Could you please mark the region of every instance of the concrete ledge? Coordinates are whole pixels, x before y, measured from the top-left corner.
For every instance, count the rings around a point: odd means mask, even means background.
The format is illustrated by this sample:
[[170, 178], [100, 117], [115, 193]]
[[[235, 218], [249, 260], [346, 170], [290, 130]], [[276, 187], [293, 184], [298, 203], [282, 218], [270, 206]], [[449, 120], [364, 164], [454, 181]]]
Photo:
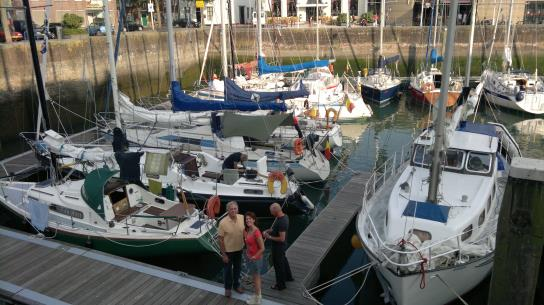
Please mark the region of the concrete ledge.
[[512, 160], [511, 168], [509, 174], [510, 177], [527, 180], [537, 181], [544, 182], [544, 160], [517, 157]]

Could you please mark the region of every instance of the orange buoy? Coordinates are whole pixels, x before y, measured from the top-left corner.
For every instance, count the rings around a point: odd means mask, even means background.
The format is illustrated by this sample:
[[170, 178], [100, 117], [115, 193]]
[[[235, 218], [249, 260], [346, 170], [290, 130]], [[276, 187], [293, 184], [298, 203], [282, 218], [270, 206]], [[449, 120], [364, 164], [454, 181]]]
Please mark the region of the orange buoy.
[[207, 202], [206, 205], [206, 213], [210, 219], [215, 219], [216, 213], [217, 215], [220, 211], [220, 206], [221, 208], [220, 201], [220, 197], [216, 195], [210, 197]]

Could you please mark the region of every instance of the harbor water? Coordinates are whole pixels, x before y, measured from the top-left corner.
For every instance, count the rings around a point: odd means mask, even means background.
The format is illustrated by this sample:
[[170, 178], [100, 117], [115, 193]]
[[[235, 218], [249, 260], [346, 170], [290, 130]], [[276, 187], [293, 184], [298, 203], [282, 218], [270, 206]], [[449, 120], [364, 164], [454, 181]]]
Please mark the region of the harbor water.
[[[401, 96], [386, 106], [379, 108], [373, 105], [374, 116], [368, 119], [349, 123], [342, 126], [345, 142], [343, 154], [334, 161], [336, 168], [328, 182], [304, 186], [304, 191], [316, 206], [316, 213], [320, 212], [351, 177], [363, 171], [369, 171], [386, 160], [403, 146], [411, 142], [421, 129], [426, 127], [431, 115], [429, 107], [413, 101], [406, 91]], [[544, 159], [544, 119], [500, 109], [483, 103], [474, 119], [479, 122], [496, 121], [504, 124], [512, 134], [521, 148], [524, 157]], [[384, 304], [380, 295], [382, 291], [374, 273], [370, 272], [364, 284], [364, 274], [358, 274], [315, 295], [324, 304]], [[362, 249], [353, 249], [350, 240], [355, 231], [353, 223], [334, 246], [322, 265], [320, 282], [327, 281], [365, 264], [369, 261]], [[219, 257], [213, 254], [194, 256], [180, 256], [157, 259], [143, 259], [148, 263], [215, 281], [222, 282], [222, 263]], [[92, 121], [90, 113], [104, 107], [104, 100], [95, 95], [94, 109], [83, 103], [77, 108], [72, 107], [73, 102], [66, 101], [64, 105], [76, 113], [53, 124], [53, 128], [57, 128], [61, 131], [74, 132], [89, 127]], [[309, 216], [292, 216], [288, 239], [291, 243], [299, 236], [316, 215]], [[487, 279], [464, 298], [470, 304], [486, 304], [489, 281]], [[22, 141], [15, 139], [0, 139], [2, 146], [1, 159], [27, 149]], [[24, 131], [20, 126], [33, 127], [34, 116], [23, 116], [24, 123], [14, 125], [13, 133]], [[37, 100], [29, 94], [21, 97], [23, 103], [28, 103], [28, 114], [34, 107], [29, 105]], [[260, 218], [258, 224], [261, 229], [269, 228], [272, 218]], [[0, 225], [20, 227], [20, 224], [14, 224], [2, 214], [0, 218]], [[194, 72], [185, 74], [184, 82], [190, 85], [194, 80]], [[154, 88], [153, 95], [166, 94], [166, 87]], [[337, 61], [337, 69], [344, 69], [345, 61]], [[59, 112], [68, 112], [58, 107]], [[142, 88], [142, 95], [147, 90]], [[106, 90], [100, 89], [102, 95]], [[361, 197], [352, 199], [360, 201]]]

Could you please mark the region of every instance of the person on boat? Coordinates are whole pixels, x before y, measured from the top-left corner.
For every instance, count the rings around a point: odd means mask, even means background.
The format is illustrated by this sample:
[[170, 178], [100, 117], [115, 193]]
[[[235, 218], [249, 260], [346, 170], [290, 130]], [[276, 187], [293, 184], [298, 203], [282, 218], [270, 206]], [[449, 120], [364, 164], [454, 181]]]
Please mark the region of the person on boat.
[[114, 152], [124, 152], [128, 151], [129, 147], [129, 144], [123, 132], [119, 127], [115, 127], [113, 130], [113, 138], [112, 145]]
[[241, 261], [242, 257], [242, 250], [244, 246], [244, 232], [245, 228], [244, 223], [244, 216], [238, 213], [238, 205], [236, 201], [230, 201], [226, 206], [228, 215], [221, 220], [219, 224], [218, 232], [221, 255], [224, 265], [224, 278], [225, 296], [230, 298], [232, 289], [239, 293], [243, 293], [243, 289], [240, 285]]
[[224, 160], [222, 167], [222, 169], [238, 169], [238, 163], [241, 163], [240, 164], [245, 171], [245, 167], [244, 162], [248, 161], [248, 156], [244, 153], [238, 152], [230, 155]]
[[246, 257], [246, 264], [248, 268], [248, 271], [252, 276], [255, 291], [254, 295], [249, 298], [245, 303], [254, 305], [261, 304], [262, 297], [261, 296], [261, 278], [260, 274], [263, 263], [263, 255], [265, 247], [261, 232], [256, 225], [256, 215], [252, 212], [245, 212], [245, 223], [244, 240], [247, 249], [245, 253]]
[[285, 252], [287, 247], [287, 233], [289, 225], [289, 218], [282, 210], [281, 206], [277, 203], [273, 203], [270, 207], [270, 214], [276, 218], [271, 228], [264, 231], [263, 237], [272, 241], [272, 255], [273, 265], [275, 270], [276, 282], [270, 289], [283, 290], [286, 288], [286, 281], [294, 281], [292, 274]]

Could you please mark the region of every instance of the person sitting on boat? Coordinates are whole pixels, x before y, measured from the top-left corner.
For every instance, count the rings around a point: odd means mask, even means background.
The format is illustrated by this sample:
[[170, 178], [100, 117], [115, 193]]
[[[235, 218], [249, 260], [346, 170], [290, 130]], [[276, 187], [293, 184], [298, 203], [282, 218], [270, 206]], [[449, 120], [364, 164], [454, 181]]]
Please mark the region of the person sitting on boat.
[[224, 160], [222, 167], [222, 169], [234, 169], [238, 170], [238, 162], [241, 165], [243, 170], [245, 170], [245, 167], [244, 162], [248, 160], [248, 156], [244, 153], [238, 152], [230, 155]]

